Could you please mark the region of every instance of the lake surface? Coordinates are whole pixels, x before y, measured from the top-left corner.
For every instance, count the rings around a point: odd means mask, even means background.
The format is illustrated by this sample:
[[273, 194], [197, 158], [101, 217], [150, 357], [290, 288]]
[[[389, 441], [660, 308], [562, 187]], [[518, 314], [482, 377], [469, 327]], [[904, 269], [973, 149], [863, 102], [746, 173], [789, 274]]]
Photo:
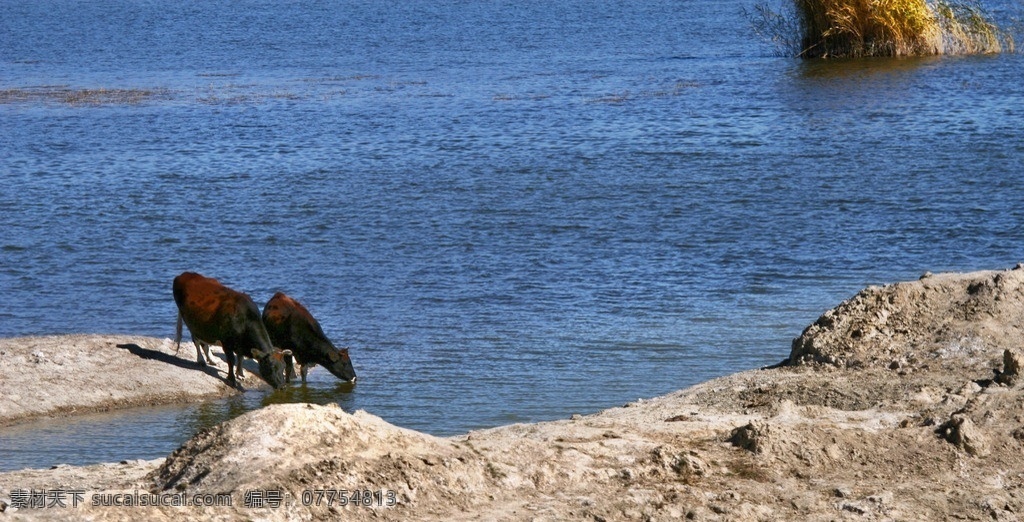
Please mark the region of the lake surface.
[[[280, 289], [305, 303], [337, 345], [349, 346], [360, 381], [346, 388], [320, 368], [307, 384], [267, 396], [251, 392], [227, 401], [37, 423], [0, 430], [0, 469], [164, 456], [199, 429], [272, 401], [338, 402], [347, 410], [364, 409], [398, 425], [444, 436], [509, 423], [564, 418], [666, 393], [721, 375], [775, 363], [788, 356], [791, 340], [823, 312], [866, 286], [916, 278], [923, 272], [1010, 268], [1024, 259], [1024, 60], [1021, 55], [807, 62], [776, 56], [751, 33], [742, 1], [309, 1], [132, 1], [8, 0], [0, 24], [0, 337], [89, 332], [174, 337], [173, 276], [190, 269], [248, 293], [261, 305]], [[121, 441], [126, 430], [147, 435]]]

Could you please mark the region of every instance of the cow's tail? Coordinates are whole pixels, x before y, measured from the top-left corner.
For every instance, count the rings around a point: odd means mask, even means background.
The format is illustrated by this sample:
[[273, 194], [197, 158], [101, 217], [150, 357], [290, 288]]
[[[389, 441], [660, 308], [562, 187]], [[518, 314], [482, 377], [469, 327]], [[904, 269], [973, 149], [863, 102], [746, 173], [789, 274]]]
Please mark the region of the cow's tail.
[[175, 341], [177, 346], [175, 354], [176, 356], [180, 348], [180, 343], [182, 336], [182, 329], [183, 319], [180, 310], [177, 316], [176, 332]]

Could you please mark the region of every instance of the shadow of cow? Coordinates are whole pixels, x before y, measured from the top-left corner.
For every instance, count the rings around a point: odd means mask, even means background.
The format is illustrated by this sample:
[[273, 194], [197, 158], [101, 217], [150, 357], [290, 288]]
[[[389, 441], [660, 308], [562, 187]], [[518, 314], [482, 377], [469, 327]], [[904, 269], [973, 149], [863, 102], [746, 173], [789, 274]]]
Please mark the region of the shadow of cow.
[[221, 377], [220, 371], [215, 366], [207, 366], [199, 367], [193, 362], [184, 360], [172, 354], [165, 353], [161, 351], [143, 347], [134, 343], [116, 344], [117, 348], [122, 348], [143, 359], [159, 361], [183, 368], [191, 370], [201, 371], [224, 382], [226, 384], [231, 386], [226, 377]]

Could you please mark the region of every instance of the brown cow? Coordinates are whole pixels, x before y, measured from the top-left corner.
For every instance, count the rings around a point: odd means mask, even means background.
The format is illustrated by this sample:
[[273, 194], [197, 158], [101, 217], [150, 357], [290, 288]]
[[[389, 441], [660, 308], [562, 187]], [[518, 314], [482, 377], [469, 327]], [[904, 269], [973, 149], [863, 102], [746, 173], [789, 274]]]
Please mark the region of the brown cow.
[[[308, 368], [320, 364], [337, 377], [347, 382], [354, 382], [356, 377], [347, 348], [338, 349], [330, 342], [317, 322], [303, 305], [281, 292], [277, 292], [264, 308], [262, 319], [274, 346], [292, 353], [300, 365], [302, 381], [306, 381]], [[291, 356], [286, 356], [287, 380], [294, 378], [294, 372], [291, 362]]]
[[[257, 305], [245, 294], [228, 288], [215, 279], [205, 277], [196, 273], [184, 272], [173, 280], [173, 295], [179, 310], [177, 332], [177, 342], [180, 350], [181, 328], [182, 320], [188, 327], [198, 351], [203, 348], [209, 357], [209, 344], [219, 344], [223, 347], [228, 365], [228, 382], [236, 386], [235, 371], [240, 379], [243, 375], [242, 362], [244, 357], [251, 357], [257, 360], [261, 377], [276, 389], [286, 385], [284, 357], [289, 354], [275, 350], [262, 323]], [[198, 354], [198, 363], [203, 364], [202, 355]], [[234, 364], [236, 354], [238, 358], [237, 371]]]

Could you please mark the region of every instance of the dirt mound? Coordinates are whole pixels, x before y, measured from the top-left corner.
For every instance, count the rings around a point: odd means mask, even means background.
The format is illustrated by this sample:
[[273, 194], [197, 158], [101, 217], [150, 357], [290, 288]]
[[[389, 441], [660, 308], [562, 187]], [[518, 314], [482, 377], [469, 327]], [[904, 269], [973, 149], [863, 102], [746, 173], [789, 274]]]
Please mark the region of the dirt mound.
[[[147, 477], [155, 490], [187, 492], [229, 492], [242, 499], [247, 491], [280, 490], [286, 510], [319, 507], [343, 507], [341, 497], [319, 496], [345, 491], [350, 495], [344, 502], [354, 502], [370, 508], [386, 508], [418, 502], [443, 502], [456, 505], [483, 484], [484, 467], [471, 451], [448, 440], [397, 427], [363, 411], [348, 414], [335, 405], [286, 404], [267, 406], [198, 434], [169, 456], [161, 466]], [[360, 498], [365, 490], [374, 495], [368, 499]], [[359, 500], [352, 500], [351, 495], [361, 495]]]
[[822, 364], [845, 368], [884, 367], [914, 369], [936, 360], [956, 358], [957, 364], [990, 365], [989, 354], [1002, 352], [995, 348], [1019, 348], [1024, 340], [1019, 326], [1024, 324], [1024, 269], [1019, 265], [1015, 270], [956, 274], [926, 275], [917, 281], [897, 283], [880, 287], [870, 287], [825, 313], [794, 340], [789, 360], [791, 364]]

